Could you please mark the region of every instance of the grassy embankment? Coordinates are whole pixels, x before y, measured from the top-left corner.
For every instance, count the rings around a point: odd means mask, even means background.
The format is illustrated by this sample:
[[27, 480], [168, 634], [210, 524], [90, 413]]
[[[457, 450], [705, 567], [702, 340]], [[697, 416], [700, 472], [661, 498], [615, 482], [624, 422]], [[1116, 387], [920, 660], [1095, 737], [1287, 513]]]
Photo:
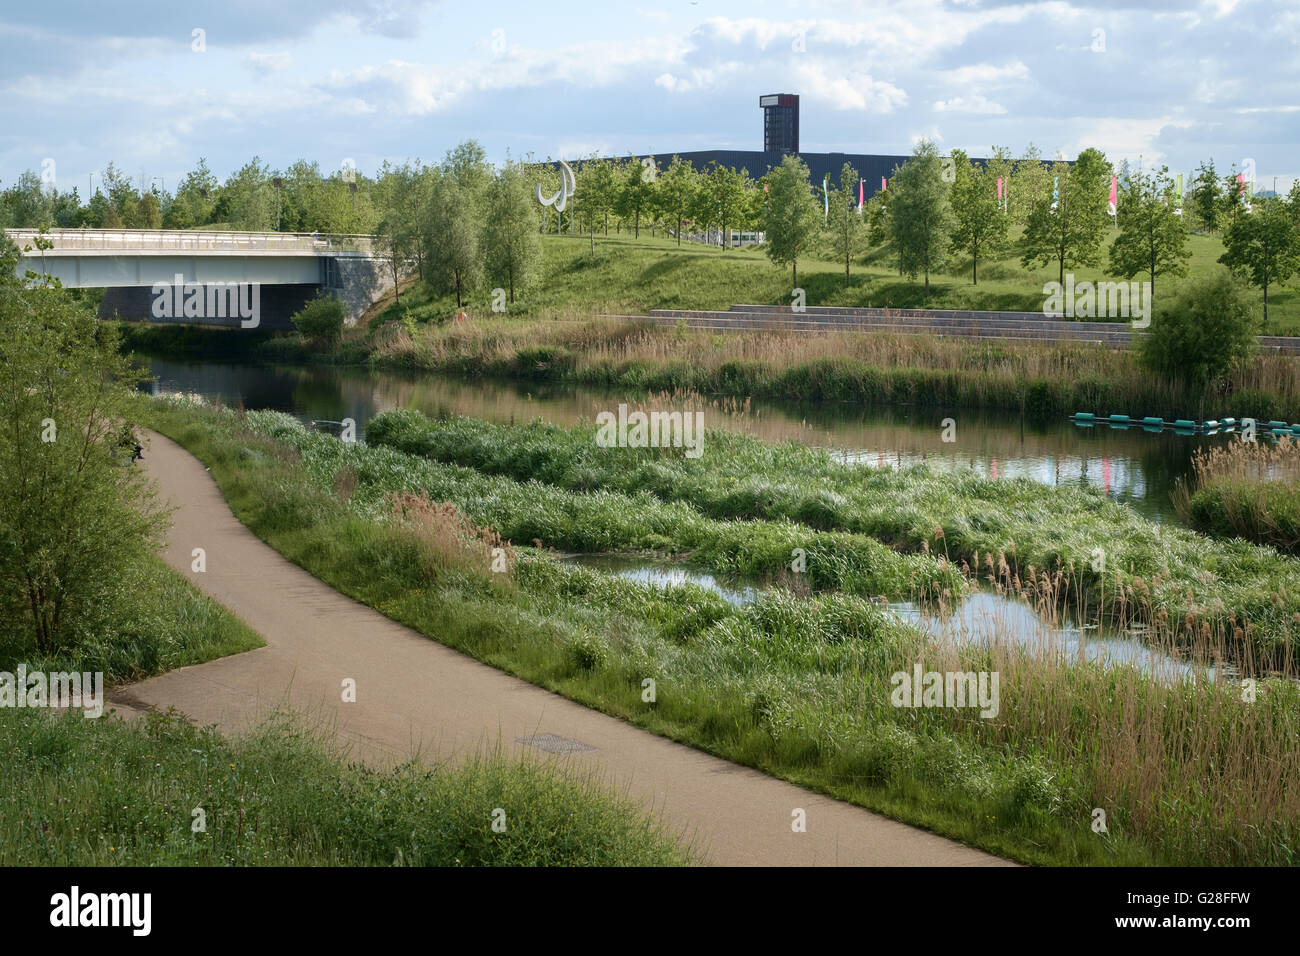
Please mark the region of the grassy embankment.
[[[455, 308], [417, 283], [395, 304], [375, 308], [366, 327], [348, 331], [338, 348], [321, 352], [307, 348], [297, 336], [126, 323], [127, 347], [157, 354], [259, 361], [372, 363], [473, 376], [532, 378], [627, 390], [691, 390], [714, 395], [1012, 411], [1047, 417], [1080, 410], [1174, 417], [1249, 417], [1300, 420], [1300, 361], [1264, 355], [1229, 380], [1226, 396], [1154, 378], [1130, 353], [1087, 346], [1059, 347], [879, 334], [710, 334], [662, 328], [643, 330], [625, 323], [592, 319], [595, 313], [642, 312], [650, 308], [726, 308], [737, 302], [777, 303], [788, 292], [784, 275], [753, 249], [724, 250], [646, 239], [612, 238], [591, 258], [582, 242], [549, 236], [544, 244], [546, 281], [504, 317], [491, 315], [485, 301], [471, 306], [468, 326], [445, 322]], [[978, 293], [957, 279], [940, 284], [935, 307], [1041, 309], [1041, 284], [1049, 270], [1023, 268], [1010, 259], [991, 267]], [[843, 277], [828, 263], [807, 263], [809, 304], [922, 304], [893, 291], [898, 280], [865, 270], [855, 280], [858, 297], [842, 291]], [[1212, 266], [1218, 239], [1196, 235], [1193, 277]], [[1273, 305], [1281, 332], [1293, 304], [1300, 317], [1300, 297], [1284, 291]], [[1161, 296], [1172, 292], [1179, 279], [1161, 284]]]
[[1300, 444], [1286, 438], [1278, 444], [1235, 442], [1223, 447], [1199, 452], [1194, 459], [1192, 475], [1174, 493], [1175, 506], [1184, 522], [1202, 532], [1225, 537], [1238, 537], [1270, 546], [1290, 554], [1300, 554]]
[[[904, 554], [852, 532], [824, 531], [801, 520], [718, 520], [688, 502], [610, 491], [582, 491], [424, 459], [389, 448], [342, 444], [274, 413], [239, 414], [154, 403], [140, 415], [203, 458], [241, 519], [283, 553], [335, 587], [428, 635], [539, 684], [668, 736], [1023, 861], [1046, 863], [1295, 863], [1300, 799], [1287, 784], [1300, 768], [1295, 738], [1300, 693], [1291, 681], [1266, 680], [1258, 700], [1247, 705], [1230, 682], [1155, 682], [1134, 667], [1065, 666], [1050, 652], [1002, 642], [968, 647], [925, 637], [864, 596], [945, 582], [955, 568], [935, 554]], [[510, 548], [507, 573], [491, 572], [489, 544], [499, 535], [565, 548], [689, 550], [707, 567], [765, 570], [793, 545], [808, 546], [813, 583], [772, 588], [751, 605], [738, 608], [699, 586], [652, 589], [526, 548]], [[998, 717], [984, 720], [968, 710], [894, 708], [890, 703], [890, 675], [919, 661], [932, 670], [991, 670], [1001, 674], [1001, 705]], [[671, 488], [678, 472], [671, 455], [643, 453]], [[1094, 808], [1107, 811], [1108, 833], [1091, 831]], [[656, 700], [642, 700], [645, 678], [656, 680]], [[711, 456], [725, 438], [709, 433]]]
[[[774, 266], [759, 247], [727, 249], [650, 237], [644, 233], [639, 240], [626, 235], [597, 238], [594, 257], [585, 237], [544, 237], [541, 282], [511, 305], [508, 313], [515, 318], [549, 318], [556, 315], [643, 314], [652, 309], [727, 309], [736, 304], [790, 304], [790, 269]], [[1056, 265], [1023, 267], [1016, 252], [980, 264], [979, 285], [970, 283], [970, 260], [954, 259], [946, 269], [931, 276], [931, 296], [926, 301], [923, 280], [900, 277], [890, 251], [875, 249], [857, 257], [846, 286], [843, 260], [836, 262], [827, 250], [799, 262], [799, 285], [805, 290], [808, 305], [1022, 311], [1041, 312], [1044, 302], [1043, 285], [1058, 280]], [[439, 295], [418, 284], [385, 310], [379, 321], [397, 319], [407, 314], [417, 322], [445, 321], [457, 312], [454, 295]], [[1173, 294], [1182, 282], [1203, 277], [1215, 269], [1224, 246], [1218, 236], [1193, 234], [1189, 240], [1188, 278], [1158, 278], [1155, 291], [1160, 299]], [[1268, 334], [1300, 334], [1300, 294], [1293, 288], [1270, 289]], [[473, 316], [490, 317], [491, 295], [484, 289], [472, 297], [465, 310]], [[1073, 270], [1077, 281], [1122, 281], [1099, 268], [1082, 266]], [[1012, 240], [1019, 240], [1020, 228], [1012, 230]], [[1107, 232], [1107, 247], [1117, 233]], [[1254, 294], [1262, 305], [1262, 292]]]

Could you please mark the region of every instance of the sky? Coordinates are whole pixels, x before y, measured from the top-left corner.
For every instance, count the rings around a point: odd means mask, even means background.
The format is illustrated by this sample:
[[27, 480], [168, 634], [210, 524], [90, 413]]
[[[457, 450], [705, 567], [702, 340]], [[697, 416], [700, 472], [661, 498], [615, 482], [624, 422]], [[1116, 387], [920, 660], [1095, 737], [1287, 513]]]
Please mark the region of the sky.
[[385, 160], [437, 160], [463, 139], [478, 139], [492, 160], [656, 153], [715, 148], [762, 149], [761, 94], [783, 92], [801, 95], [801, 148], [810, 152], [908, 153], [920, 137], [979, 157], [1002, 145], [1019, 155], [1032, 142], [1049, 158], [1099, 147], [1109, 158], [1190, 173], [1204, 159], [1254, 172], [1258, 189], [1287, 189], [1300, 170], [1300, 0], [1117, 0], [1017, 2], [998, 0], [747, 0], [667, 0], [520, 2], [449, 0], [226, 0], [220, 3], [134, 2], [9, 2], [0, 11], [0, 188], [29, 168], [82, 195], [109, 160], [135, 178], [171, 189], [201, 156], [221, 179], [255, 156], [281, 170], [300, 158], [317, 161], [326, 172], [351, 164], [370, 174]]

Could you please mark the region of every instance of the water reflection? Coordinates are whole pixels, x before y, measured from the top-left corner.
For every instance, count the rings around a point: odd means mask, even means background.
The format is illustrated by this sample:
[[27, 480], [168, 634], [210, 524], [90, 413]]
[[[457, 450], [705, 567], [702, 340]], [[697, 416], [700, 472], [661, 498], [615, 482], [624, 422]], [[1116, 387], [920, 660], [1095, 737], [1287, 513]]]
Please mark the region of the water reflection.
[[[900, 620], [937, 638], [964, 645], [1011, 643], [1057, 657], [1061, 663], [1089, 662], [1105, 666], [1132, 665], [1158, 680], [1172, 681], [1204, 674], [1213, 681], [1215, 671], [1166, 654], [1143, 643], [1139, 629], [1123, 631], [1105, 626], [1080, 626], [1067, 619], [1057, 624], [1049, 623], [1022, 602], [985, 591], [974, 591], [953, 609], [939, 613], [910, 602], [895, 602], [885, 606]], [[715, 592], [737, 607], [756, 602], [764, 588], [733, 581], [720, 581], [716, 576], [678, 565], [657, 564], [640, 558], [611, 555], [577, 555], [567, 559], [643, 585], [665, 588], [691, 583]]]
[[[658, 409], [705, 410], [706, 427], [737, 430], [770, 441], [795, 441], [836, 450], [842, 459], [867, 465], [904, 467], [922, 462], [941, 470], [971, 469], [994, 478], [1025, 477], [1056, 486], [1095, 486], [1157, 521], [1174, 517], [1169, 495], [1176, 479], [1188, 471], [1191, 456], [1197, 447], [1232, 440], [1229, 435], [1195, 436], [1102, 428], [1081, 429], [1066, 420], [1035, 426], [1011, 416], [942, 409], [912, 412], [827, 403], [807, 404], [752, 401], [744, 413], [728, 411], [729, 404], [655, 398]], [[424, 373], [347, 368], [276, 366], [150, 359], [157, 380], [152, 390], [194, 392], [230, 405], [285, 411], [305, 421], [353, 419], [362, 437], [367, 419], [391, 408], [413, 408], [432, 416], [464, 415], [495, 422], [526, 421], [539, 418], [566, 426], [616, 407], [619, 398], [589, 390], [528, 387], [491, 382], [466, 382]], [[940, 441], [944, 417], [956, 417], [956, 442]]]

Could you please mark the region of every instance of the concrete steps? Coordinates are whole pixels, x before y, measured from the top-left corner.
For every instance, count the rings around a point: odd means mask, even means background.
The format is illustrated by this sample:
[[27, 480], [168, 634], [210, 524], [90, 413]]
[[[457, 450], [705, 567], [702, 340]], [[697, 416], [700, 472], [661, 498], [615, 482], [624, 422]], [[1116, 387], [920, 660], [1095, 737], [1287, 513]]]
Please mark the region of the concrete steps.
[[[867, 332], [918, 334], [979, 339], [1010, 340], [1048, 344], [1092, 343], [1113, 348], [1131, 348], [1133, 331], [1128, 322], [1074, 321], [1048, 318], [1039, 313], [960, 310], [934, 310], [811, 306], [797, 313], [788, 306], [737, 305], [726, 311], [696, 310], [653, 310], [646, 316], [621, 316], [627, 319], [661, 325], [675, 325], [680, 319], [689, 327], [709, 331]], [[1300, 337], [1261, 336], [1261, 350], [1300, 355]]]

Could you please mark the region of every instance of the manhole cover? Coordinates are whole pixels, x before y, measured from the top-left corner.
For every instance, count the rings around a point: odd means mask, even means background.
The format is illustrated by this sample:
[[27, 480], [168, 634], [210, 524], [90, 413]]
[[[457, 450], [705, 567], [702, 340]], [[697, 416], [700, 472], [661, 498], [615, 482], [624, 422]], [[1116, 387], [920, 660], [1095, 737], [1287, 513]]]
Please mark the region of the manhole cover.
[[577, 740], [547, 733], [517, 738], [517, 742], [532, 746], [550, 753], [565, 755], [597, 749]]

